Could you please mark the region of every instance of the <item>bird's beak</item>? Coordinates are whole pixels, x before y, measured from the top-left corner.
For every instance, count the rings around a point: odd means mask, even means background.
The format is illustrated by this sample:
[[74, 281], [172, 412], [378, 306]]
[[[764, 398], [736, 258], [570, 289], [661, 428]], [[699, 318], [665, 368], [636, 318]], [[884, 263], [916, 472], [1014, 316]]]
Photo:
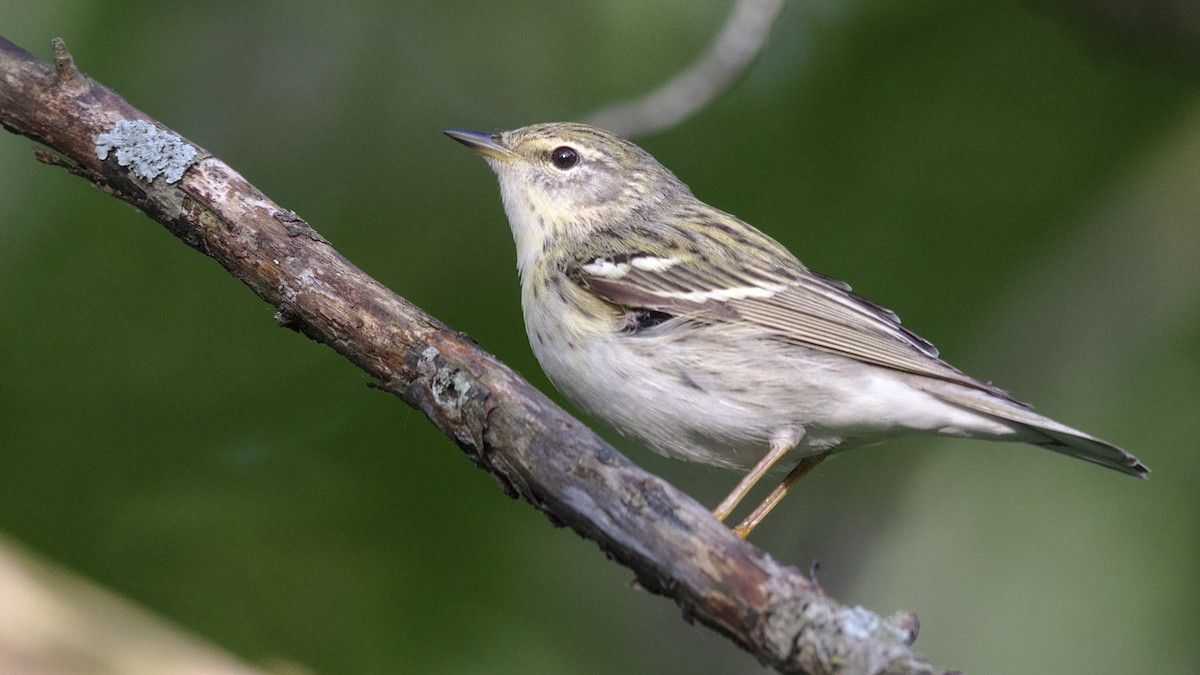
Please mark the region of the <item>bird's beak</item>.
[[443, 131], [447, 136], [469, 147], [484, 157], [500, 160], [513, 158], [513, 153], [501, 143], [501, 134], [467, 130], [450, 129]]

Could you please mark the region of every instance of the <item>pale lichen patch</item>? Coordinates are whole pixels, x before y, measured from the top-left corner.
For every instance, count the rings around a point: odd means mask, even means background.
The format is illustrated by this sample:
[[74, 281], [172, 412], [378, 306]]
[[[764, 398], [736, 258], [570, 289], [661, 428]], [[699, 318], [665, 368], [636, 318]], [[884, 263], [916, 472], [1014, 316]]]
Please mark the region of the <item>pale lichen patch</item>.
[[130, 167], [135, 175], [149, 182], [161, 175], [167, 183], [177, 182], [198, 154], [195, 147], [187, 143], [178, 135], [162, 129], [142, 120], [120, 120], [109, 132], [100, 134], [96, 137], [96, 156], [104, 161], [110, 152], [115, 150], [118, 165]]

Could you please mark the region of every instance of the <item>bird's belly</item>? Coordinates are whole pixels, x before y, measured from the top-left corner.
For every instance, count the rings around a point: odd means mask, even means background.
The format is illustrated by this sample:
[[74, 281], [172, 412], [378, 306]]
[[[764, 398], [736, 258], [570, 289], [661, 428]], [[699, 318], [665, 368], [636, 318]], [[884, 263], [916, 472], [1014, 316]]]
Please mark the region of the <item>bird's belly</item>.
[[723, 392], [702, 388], [687, 371], [663, 369], [664, 362], [640, 350], [598, 339], [575, 350], [542, 352], [538, 357], [547, 375], [559, 390], [577, 406], [608, 423], [622, 433], [640, 440], [659, 453], [676, 458], [730, 467], [753, 465], [766, 449], [770, 430], [778, 426], [781, 416], [772, 410], [760, 408], [728, 391]]
[[907, 434], [978, 436], [990, 422], [978, 415], [947, 404], [911, 386], [897, 373], [842, 357], [784, 343], [751, 331], [737, 333], [728, 327], [685, 327], [645, 336], [609, 331], [588, 333], [563, 331], [542, 321], [561, 321], [563, 316], [550, 313], [526, 318], [533, 350], [549, 379], [575, 405], [666, 456], [731, 468], [750, 468], [767, 451], [772, 433], [790, 427], [804, 430], [795, 457], [878, 442], [888, 437]]

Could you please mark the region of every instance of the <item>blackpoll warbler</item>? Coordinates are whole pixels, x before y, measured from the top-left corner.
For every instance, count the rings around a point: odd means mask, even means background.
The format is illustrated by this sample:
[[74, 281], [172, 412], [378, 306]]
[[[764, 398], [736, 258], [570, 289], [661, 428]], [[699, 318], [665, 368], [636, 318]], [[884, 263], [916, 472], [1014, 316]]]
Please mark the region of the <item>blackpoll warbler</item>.
[[1126, 451], [1036, 413], [1000, 389], [970, 377], [940, 359], [933, 345], [902, 326], [893, 313], [852, 293], [848, 285], [810, 271], [779, 243], [742, 221], [696, 199], [686, 185], [639, 147], [610, 133], [580, 124], [552, 123], [497, 133], [451, 130], [445, 133], [481, 154], [497, 175], [516, 245], [525, 323], [532, 348], [548, 377], [573, 403], [666, 456], [751, 471], [713, 513], [722, 520], [773, 465], [789, 454], [797, 465], [781, 484], [735, 531], [744, 537], [782, 497], [789, 486], [831, 452], [903, 435], [923, 434], [1027, 442], [1143, 478], [1148, 469]]

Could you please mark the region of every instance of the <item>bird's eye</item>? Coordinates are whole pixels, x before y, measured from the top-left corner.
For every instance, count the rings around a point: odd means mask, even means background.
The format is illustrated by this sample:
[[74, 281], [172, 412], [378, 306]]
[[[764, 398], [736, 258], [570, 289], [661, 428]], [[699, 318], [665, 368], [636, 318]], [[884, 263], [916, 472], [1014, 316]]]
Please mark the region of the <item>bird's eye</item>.
[[559, 146], [552, 151], [550, 155], [551, 162], [558, 168], [562, 170], [567, 170], [572, 168], [578, 163], [579, 157], [575, 149], [568, 146]]

